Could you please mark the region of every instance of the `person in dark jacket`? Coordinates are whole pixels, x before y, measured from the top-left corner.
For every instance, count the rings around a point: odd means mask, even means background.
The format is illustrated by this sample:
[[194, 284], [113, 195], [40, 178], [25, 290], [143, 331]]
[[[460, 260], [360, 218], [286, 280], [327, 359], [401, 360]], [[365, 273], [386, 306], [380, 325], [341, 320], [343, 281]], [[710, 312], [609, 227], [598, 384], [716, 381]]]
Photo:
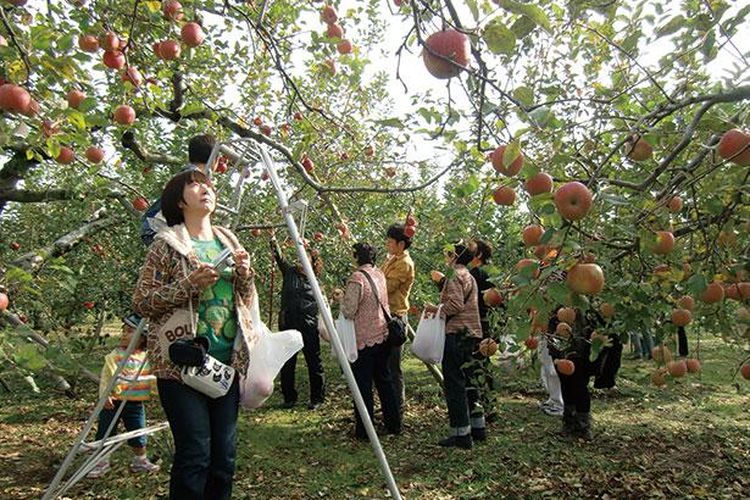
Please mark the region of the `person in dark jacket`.
[[[601, 327], [604, 323], [603, 319], [595, 309], [584, 311], [576, 309], [575, 321], [564, 331], [558, 329], [557, 309], [552, 315], [548, 325], [548, 348], [556, 366], [560, 381], [564, 404], [562, 432], [563, 437], [583, 438], [589, 442], [592, 438], [590, 409], [591, 405], [591, 396], [588, 386], [591, 376], [597, 373], [602, 361], [602, 353], [594, 362], [590, 362], [591, 338], [596, 328]], [[574, 362], [574, 369], [572, 373], [566, 373], [560, 361], [564, 359]]]
[[[308, 371], [310, 391], [310, 401], [307, 409], [317, 409], [325, 401], [325, 381], [320, 352], [320, 341], [317, 323], [318, 307], [310, 284], [300, 264], [293, 264], [284, 259], [276, 239], [272, 237], [270, 241], [275, 260], [283, 275], [283, 281], [281, 293], [281, 305], [279, 315], [279, 330], [294, 329], [301, 332], [304, 346], [302, 350]], [[296, 404], [298, 396], [295, 388], [296, 352], [282, 367], [280, 375], [282, 392], [284, 399], [283, 408], [291, 408]], [[311, 262], [317, 276], [322, 269], [322, 262], [316, 252], [311, 252]]]

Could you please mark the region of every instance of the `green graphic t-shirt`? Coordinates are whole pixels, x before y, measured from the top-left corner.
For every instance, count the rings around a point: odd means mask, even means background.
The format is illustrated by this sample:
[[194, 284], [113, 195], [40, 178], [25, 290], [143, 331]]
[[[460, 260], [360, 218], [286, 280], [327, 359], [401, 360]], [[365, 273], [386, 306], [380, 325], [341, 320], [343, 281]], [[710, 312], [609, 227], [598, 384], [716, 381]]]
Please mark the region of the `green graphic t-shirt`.
[[[209, 354], [220, 361], [226, 364], [230, 362], [234, 341], [237, 331], [237, 320], [233, 297], [232, 268], [225, 268], [216, 283], [211, 287], [204, 289], [200, 297], [198, 316], [197, 335], [207, 337], [210, 343]], [[192, 239], [193, 247], [200, 261], [209, 264], [221, 253], [223, 247], [219, 240], [204, 241]]]

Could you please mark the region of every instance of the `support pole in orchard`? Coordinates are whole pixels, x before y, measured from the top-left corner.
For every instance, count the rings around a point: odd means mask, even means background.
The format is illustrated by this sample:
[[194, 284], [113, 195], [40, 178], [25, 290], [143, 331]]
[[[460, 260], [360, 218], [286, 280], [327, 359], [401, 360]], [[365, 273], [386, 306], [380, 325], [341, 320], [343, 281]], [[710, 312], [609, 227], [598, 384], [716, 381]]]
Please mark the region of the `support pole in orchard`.
[[[280, 207], [288, 228], [291, 237], [297, 250], [298, 256], [311, 286], [319, 309], [327, 329], [331, 334], [331, 341], [345, 378], [352, 394], [378, 462], [385, 479], [392, 498], [401, 500], [401, 496], [389, 465], [361, 395], [358, 389], [353, 373], [344, 353], [343, 347], [338, 337], [332, 314], [325, 300], [316, 276], [313, 271], [311, 263], [304, 248], [303, 242], [292, 213], [290, 209], [287, 197], [282, 187], [273, 162], [265, 150], [261, 145], [260, 150], [261, 160], [269, 175], [270, 180], [276, 192]], [[241, 139], [235, 142], [243, 143], [250, 142], [246, 139]]]

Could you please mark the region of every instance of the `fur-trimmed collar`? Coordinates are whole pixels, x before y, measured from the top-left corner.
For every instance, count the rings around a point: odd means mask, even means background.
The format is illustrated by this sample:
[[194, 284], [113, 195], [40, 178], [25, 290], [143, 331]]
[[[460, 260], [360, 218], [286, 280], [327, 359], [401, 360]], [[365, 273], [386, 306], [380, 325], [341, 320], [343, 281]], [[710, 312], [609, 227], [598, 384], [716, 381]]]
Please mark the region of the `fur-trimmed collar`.
[[[156, 234], [155, 239], [162, 239], [173, 248], [181, 254], [186, 257], [190, 256], [194, 252], [191, 238], [184, 223], [176, 225], [164, 227]], [[241, 245], [235, 235], [229, 230], [223, 227], [214, 225], [212, 228], [214, 234], [224, 246], [234, 252], [239, 249]]]

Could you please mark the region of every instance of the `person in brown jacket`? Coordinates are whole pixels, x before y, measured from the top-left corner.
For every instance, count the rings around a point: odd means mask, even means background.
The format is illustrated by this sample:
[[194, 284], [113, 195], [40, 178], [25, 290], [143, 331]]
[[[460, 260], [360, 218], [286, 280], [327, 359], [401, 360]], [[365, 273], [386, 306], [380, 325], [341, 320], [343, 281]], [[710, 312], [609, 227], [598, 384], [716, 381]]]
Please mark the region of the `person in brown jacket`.
[[[478, 305], [477, 283], [466, 267], [473, 259], [474, 253], [470, 247], [461, 241], [453, 245], [451, 249], [445, 252], [446, 265], [452, 269], [452, 275], [445, 282], [440, 296], [441, 312], [446, 321], [446, 337], [442, 365], [444, 380], [444, 391], [452, 434], [439, 442], [440, 446], [449, 447], [472, 448], [474, 440], [486, 440], [484, 411], [480, 403], [479, 384], [470, 383], [479, 364], [473, 357], [482, 338], [482, 331]], [[431, 304], [425, 304], [425, 311], [435, 313], [438, 308]]]
[[[133, 310], [150, 320], [148, 357], [155, 375], [161, 404], [169, 422], [175, 445], [175, 453], [171, 472], [170, 499], [230, 499], [236, 455], [236, 426], [239, 404], [238, 376], [247, 373], [250, 346], [256, 342], [257, 334], [252, 325], [250, 311], [255, 291], [248, 255], [233, 233], [227, 229], [212, 225], [211, 217], [216, 205], [216, 193], [209, 179], [199, 170], [179, 173], [166, 184], [161, 197], [161, 207], [168, 226], [159, 231], [150, 247], [136, 286], [133, 301]], [[234, 367], [237, 373], [226, 395], [214, 399], [182, 383], [181, 367], [170, 360], [169, 348], [175, 341], [201, 336], [208, 339], [208, 355]], [[217, 272], [210, 263], [224, 248], [232, 251], [235, 265]]]

